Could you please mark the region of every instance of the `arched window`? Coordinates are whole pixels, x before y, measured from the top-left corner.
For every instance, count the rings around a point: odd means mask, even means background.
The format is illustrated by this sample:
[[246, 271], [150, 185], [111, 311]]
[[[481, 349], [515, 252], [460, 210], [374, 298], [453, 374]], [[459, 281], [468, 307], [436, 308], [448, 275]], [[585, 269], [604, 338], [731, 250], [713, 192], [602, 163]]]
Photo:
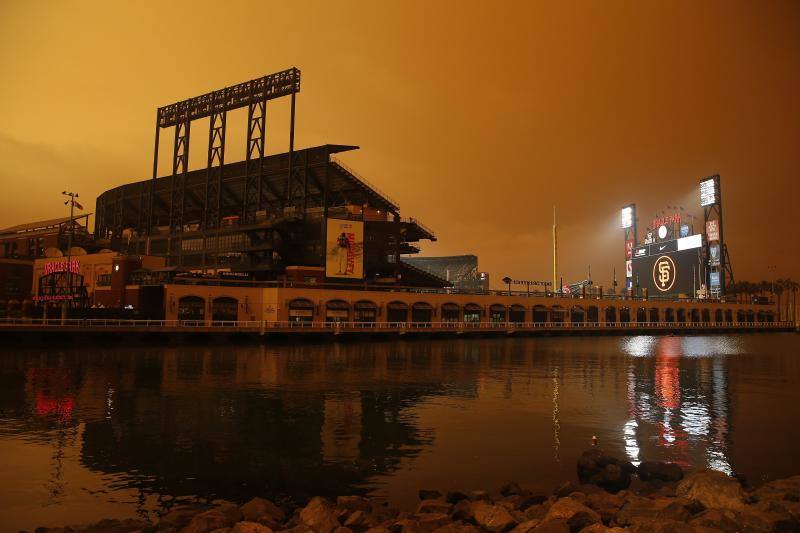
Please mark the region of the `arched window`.
[[665, 315], [664, 321], [667, 323], [674, 323], [676, 319], [675, 313], [674, 309], [670, 308], [666, 308], [664, 311], [664, 317]]
[[575, 306], [571, 307], [570, 318], [571, 323], [581, 323], [585, 322], [585, 313], [584, 309], [580, 306]]
[[711, 322], [711, 314], [709, 309], [703, 309], [701, 313], [701, 318], [702, 322], [707, 323]]
[[483, 314], [481, 306], [475, 304], [469, 303], [464, 305], [464, 322], [476, 323], [480, 322]]
[[636, 322], [642, 323], [646, 323], [648, 321], [647, 318], [647, 312], [646, 308], [640, 307], [636, 309]]
[[426, 302], [417, 302], [412, 305], [412, 312], [411, 310], [412, 317], [411, 322], [419, 324], [428, 324], [432, 322], [433, 306]]
[[519, 304], [515, 304], [510, 306], [509, 311], [509, 316], [508, 321], [516, 324], [520, 324], [525, 322], [525, 307]]
[[623, 323], [630, 323], [631, 321], [631, 309], [628, 307], [622, 307], [619, 311], [620, 322]]
[[490, 322], [495, 323], [499, 323], [506, 322], [506, 306], [499, 304], [492, 304], [490, 307]]
[[355, 302], [354, 306], [354, 321], [361, 323], [374, 323], [377, 319], [377, 305], [370, 301], [363, 300]]
[[238, 318], [238, 300], [231, 297], [217, 297], [212, 302], [212, 321], [236, 321]]
[[349, 318], [350, 307], [347, 301], [337, 299], [326, 302], [326, 315], [325, 319], [326, 323], [341, 322], [347, 322]]
[[659, 309], [654, 307], [649, 309], [649, 322], [656, 323], [660, 322], [660, 316]]
[[288, 311], [289, 321], [296, 323], [309, 323], [313, 321], [314, 309], [314, 303], [307, 299], [294, 299], [289, 302]]
[[716, 309], [715, 312], [715, 316], [714, 321], [718, 323], [721, 323], [725, 321], [723, 311], [720, 309]]
[[394, 301], [387, 304], [387, 321], [393, 323], [406, 323], [408, 320], [408, 306], [406, 303], [398, 301]]
[[589, 306], [587, 310], [587, 322], [593, 324], [597, 324], [599, 321], [599, 308], [596, 306]]
[[205, 299], [197, 296], [182, 296], [178, 302], [178, 320], [194, 320], [201, 321], [205, 319]]
[[460, 318], [460, 309], [458, 304], [452, 303], [446, 303], [441, 305], [441, 316], [442, 322], [458, 322]]
[[533, 322], [540, 323], [544, 323], [549, 321], [549, 309], [542, 305], [537, 305], [533, 307], [532, 312]]
[[617, 308], [613, 307], [607, 307], [605, 311], [605, 317], [606, 323], [611, 325], [615, 325], [617, 321]]

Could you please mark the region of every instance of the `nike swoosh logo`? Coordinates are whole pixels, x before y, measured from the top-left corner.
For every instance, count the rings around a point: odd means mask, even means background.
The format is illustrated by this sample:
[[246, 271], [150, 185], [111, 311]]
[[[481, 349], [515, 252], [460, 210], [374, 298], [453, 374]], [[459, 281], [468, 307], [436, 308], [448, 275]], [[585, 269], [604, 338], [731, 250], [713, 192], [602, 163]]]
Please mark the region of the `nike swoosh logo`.
[[667, 247], [665, 246], [660, 246], [659, 249], [659, 251], [661, 251], [665, 249]]

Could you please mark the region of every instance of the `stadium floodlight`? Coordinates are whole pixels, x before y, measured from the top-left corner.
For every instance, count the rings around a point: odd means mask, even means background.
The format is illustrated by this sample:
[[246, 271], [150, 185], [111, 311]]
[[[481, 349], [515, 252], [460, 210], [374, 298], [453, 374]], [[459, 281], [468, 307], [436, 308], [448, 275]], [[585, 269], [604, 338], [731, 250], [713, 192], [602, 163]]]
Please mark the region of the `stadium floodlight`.
[[622, 229], [627, 229], [633, 227], [634, 217], [634, 207], [631, 203], [631, 205], [626, 206], [621, 209], [621, 225]]
[[700, 202], [701, 206], [706, 206], [718, 203], [717, 192], [718, 189], [717, 184], [717, 176], [713, 176], [700, 181]]

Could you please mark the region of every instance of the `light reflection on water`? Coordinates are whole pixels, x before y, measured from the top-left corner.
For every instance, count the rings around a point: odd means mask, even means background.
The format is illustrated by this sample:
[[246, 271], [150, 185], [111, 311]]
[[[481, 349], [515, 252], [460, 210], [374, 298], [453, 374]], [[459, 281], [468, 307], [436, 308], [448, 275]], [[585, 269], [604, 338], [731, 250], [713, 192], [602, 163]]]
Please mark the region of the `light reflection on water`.
[[796, 422], [800, 414], [800, 336], [787, 334], [739, 336], [554, 338], [461, 340], [270, 346], [184, 346], [5, 351], [0, 361], [0, 456], [14, 459], [0, 464], [0, 530], [90, 521], [109, 516], [154, 516], [177, 502], [221, 498], [241, 501], [255, 495], [288, 497], [366, 491], [410, 508], [420, 487], [495, 489], [510, 479], [546, 491], [573, 477], [576, 458], [596, 434], [604, 448], [633, 462], [663, 460], [745, 474], [752, 480], [800, 473], [794, 444], [800, 437]]

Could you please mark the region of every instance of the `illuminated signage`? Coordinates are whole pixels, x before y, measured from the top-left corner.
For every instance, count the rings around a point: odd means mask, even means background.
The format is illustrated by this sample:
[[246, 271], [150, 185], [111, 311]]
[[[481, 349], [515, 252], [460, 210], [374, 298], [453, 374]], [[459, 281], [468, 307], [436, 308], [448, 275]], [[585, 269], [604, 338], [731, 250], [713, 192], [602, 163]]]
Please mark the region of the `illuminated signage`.
[[700, 202], [701, 206], [705, 206], [712, 205], [717, 203], [717, 176], [700, 181]]
[[621, 209], [621, 228], [626, 229], [633, 227], [634, 217], [634, 208], [632, 204]]
[[720, 246], [718, 243], [709, 246], [709, 265], [714, 266], [718, 266], [720, 263]]
[[719, 233], [719, 224], [718, 220], [708, 220], [706, 223], [706, 234], [709, 241], [719, 241], [720, 238]]
[[665, 225], [661, 225], [658, 229], [658, 235], [659, 239], [664, 239], [667, 237], [668, 231], [667, 227]]
[[627, 259], [626, 264], [626, 278], [632, 278], [632, 261]]
[[702, 237], [699, 233], [698, 234], [683, 238], [677, 240], [677, 249], [678, 251], [702, 247]]
[[651, 228], [655, 229], [661, 226], [668, 226], [681, 223], [681, 215], [677, 213], [674, 214], [655, 218], [651, 223]]
[[74, 296], [66, 294], [60, 295], [41, 295], [43, 296], [35, 295], [33, 297], [33, 301], [57, 301], [72, 300]]
[[689, 235], [690, 229], [688, 225], [684, 224], [683, 223], [680, 227], [680, 237], [688, 237]]
[[79, 261], [75, 259], [68, 261], [57, 261], [45, 263], [44, 268], [44, 276], [58, 272], [71, 272], [75, 274], [81, 274], [81, 266]]
[[648, 255], [648, 247], [646, 246], [645, 246], [637, 248], [634, 252], [633, 257], [636, 258], [644, 257]]
[[665, 255], [658, 258], [653, 265], [653, 279], [656, 287], [660, 292], [669, 292], [675, 283], [676, 277], [676, 269], [675, 264], [672, 258], [666, 255]]
[[711, 287], [719, 287], [720, 285], [720, 273], [718, 272], [711, 272], [710, 275], [710, 283]]
[[627, 259], [631, 259], [633, 250], [633, 244], [634, 244], [633, 240], [627, 240], [625, 244], [626, 258]]

